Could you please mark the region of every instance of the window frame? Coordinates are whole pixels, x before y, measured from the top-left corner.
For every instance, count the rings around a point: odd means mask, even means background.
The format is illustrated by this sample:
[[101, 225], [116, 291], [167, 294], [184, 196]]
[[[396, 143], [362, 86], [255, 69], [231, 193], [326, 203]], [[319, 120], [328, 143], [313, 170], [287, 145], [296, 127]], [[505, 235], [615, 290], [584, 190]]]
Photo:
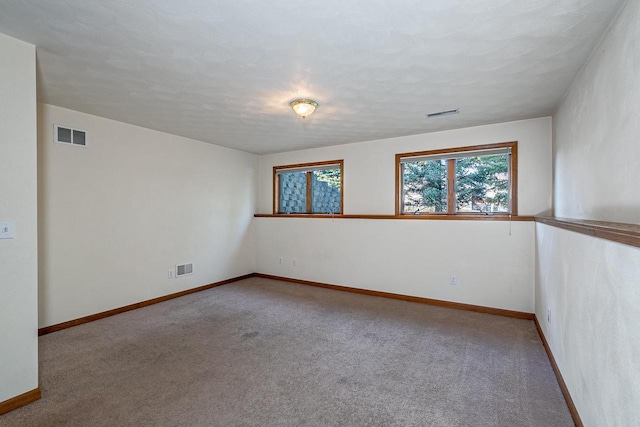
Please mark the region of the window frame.
[[[317, 216], [327, 216], [327, 213], [312, 212], [312, 172], [320, 166], [338, 166], [340, 171], [340, 212], [334, 212], [331, 214], [344, 215], [344, 159], [334, 160], [306, 163], [273, 166], [273, 215], [278, 215], [287, 216], [294, 215]], [[307, 212], [298, 212], [289, 214], [285, 212], [279, 212], [279, 203], [280, 173], [289, 169], [306, 173], [306, 202]], [[305, 171], [305, 168], [310, 169]]]
[[[494, 217], [505, 217], [518, 216], [517, 203], [518, 198], [517, 191], [518, 186], [517, 173], [518, 166], [517, 141], [507, 142], [431, 150], [416, 152], [400, 153], [395, 155], [396, 178], [395, 216], [411, 216], [430, 218], [454, 217], [458, 218], [469, 217], [475, 219], [490, 219]], [[412, 157], [436, 156], [468, 152], [471, 158], [475, 152], [507, 148], [511, 149], [509, 165], [509, 202], [510, 212], [493, 212], [489, 213], [477, 212], [456, 212], [456, 198], [455, 185], [456, 181], [455, 164], [455, 159], [447, 159], [447, 212], [437, 213], [421, 213], [417, 214], [402, 212], [403, 194], [402, 161]]]

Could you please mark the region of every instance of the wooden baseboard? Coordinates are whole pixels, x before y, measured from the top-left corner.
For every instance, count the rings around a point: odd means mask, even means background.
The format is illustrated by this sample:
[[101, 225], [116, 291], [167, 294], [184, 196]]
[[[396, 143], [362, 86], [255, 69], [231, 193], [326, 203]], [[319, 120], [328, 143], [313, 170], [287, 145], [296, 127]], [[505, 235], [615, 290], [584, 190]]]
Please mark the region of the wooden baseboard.
[[38, 333], [39, 336], [62, 330], [71, 327], [101, 319], [132, 310], [163, 302], [172, 299], [187, 295], [245, 279], [253, 277], [253, 273], [228, 279], [194, 288], [140, 302], [102, 312], [45, 327], [39, 328]]
[[405, 295], [386, 292], [369, 290], [330, 284], [283, 277], [259, 273], [255, 273], [254, 276], [264, 278], [307, 285], [349, 292], [367, 295], [420, 303], [456, 309], [498, 315], [515, 318], [530, 320], [534, 320], [534, 314], [530, 313], [468, 304]]
[[398, 294], [329, 284], [258, 273], [252, 273], [167, 295], [117, 308], [64, 322], [44, 327], [38, 329], [38, 335], [40, 336], [75, 326], [101, 319], [132, 310], [163, 302], [172, 299], [253, 277], [258, 277], [314, 286], [343, 291], [387, 298], [407, 301], [463, 310], [485, 313], [529, 320], [534, 320], [534, 315], [529, 313], [495, 308], [459, 303]]
[[38, 400], [41, 398], [41, 391], [39, 387], [32, 390], [7, 400], [0, 403], [0, 415], [4, 414], [26, 405]]
[[534, 315], [534, 320], [537, 330], [547, 354], [554, 372], [567, 405], [576, 427], [583, 427], [583, 424], [566, 385], [550, 348], [540, 325], [537, 318]]

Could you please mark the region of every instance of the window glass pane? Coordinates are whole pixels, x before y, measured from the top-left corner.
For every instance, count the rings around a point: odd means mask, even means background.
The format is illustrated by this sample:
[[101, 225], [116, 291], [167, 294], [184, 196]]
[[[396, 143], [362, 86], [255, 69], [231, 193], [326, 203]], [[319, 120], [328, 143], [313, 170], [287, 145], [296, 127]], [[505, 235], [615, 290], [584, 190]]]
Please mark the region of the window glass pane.
[[316, 170], [312, 172], [312, 213], [340, 213], [340, 169], [327, 169], [325, 170]]
[[447, 161], [443, 159], [441, 160], [431, 160], [412, 162], [407, 162], [402, 164], [403, 182], [403, 194], [402, 213], [447, 213]]
[[279, 181], [280, 183], [279, 193], [280, 197], [279, 204], [279, 211], [283, 213], [306, 213], [306, 172], [294, 172], [292, 173], [281, 173]]
[[499, 155], [491, 155], [461, 158], [456, 160], [456, 212], [467, 213], [475, 212], [490, 213], [509, 213], [509, 154], [503, 154]]

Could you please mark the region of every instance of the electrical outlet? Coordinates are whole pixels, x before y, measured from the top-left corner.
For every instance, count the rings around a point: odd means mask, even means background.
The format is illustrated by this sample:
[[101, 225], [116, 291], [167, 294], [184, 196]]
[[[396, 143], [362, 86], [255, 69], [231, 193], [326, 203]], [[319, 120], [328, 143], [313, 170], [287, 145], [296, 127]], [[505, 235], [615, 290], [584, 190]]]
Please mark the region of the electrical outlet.
[[174, 271], [175, 270], [172, 269], [168, 270], [168, 277], [169, 279], [173, 279], [174, 277]]
[[457, 283], [457, 278], [455, 276], [451, 276], [450, 279], [450, 285], [457, 285], [458, 281]]
[[548, 306], [547, 315], [547, 322], [550, 323], [550, 309]]
[[0, 221], [0, 239], [14, 239], [15, 237], [15, 222], [13, 221]]

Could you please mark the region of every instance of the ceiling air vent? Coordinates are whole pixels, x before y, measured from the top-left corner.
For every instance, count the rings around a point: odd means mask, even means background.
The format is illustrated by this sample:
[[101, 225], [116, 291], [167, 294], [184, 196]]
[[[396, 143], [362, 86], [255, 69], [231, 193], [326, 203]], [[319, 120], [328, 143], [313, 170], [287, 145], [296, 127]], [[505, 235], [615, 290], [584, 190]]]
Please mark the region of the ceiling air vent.
[[82, 146], [86, 146], [86, 132], [82, 130], [75, 129], [68, 127], [58, 125], [54, 125], [54, 142], [59, 143], [70, 145]]
[[431, 113], [427, 114], [426, 116], [429, 118], [442, 116], [455, 114], [459, 113], [459, 109], [451, 109], [453, 110], [449, 110]]
[[177, 265], [176, 268], [176, 277], [180, 277], [186, 275], [192, 274], [193, 272], [193, 266], [192, 262], [187, 264]]

